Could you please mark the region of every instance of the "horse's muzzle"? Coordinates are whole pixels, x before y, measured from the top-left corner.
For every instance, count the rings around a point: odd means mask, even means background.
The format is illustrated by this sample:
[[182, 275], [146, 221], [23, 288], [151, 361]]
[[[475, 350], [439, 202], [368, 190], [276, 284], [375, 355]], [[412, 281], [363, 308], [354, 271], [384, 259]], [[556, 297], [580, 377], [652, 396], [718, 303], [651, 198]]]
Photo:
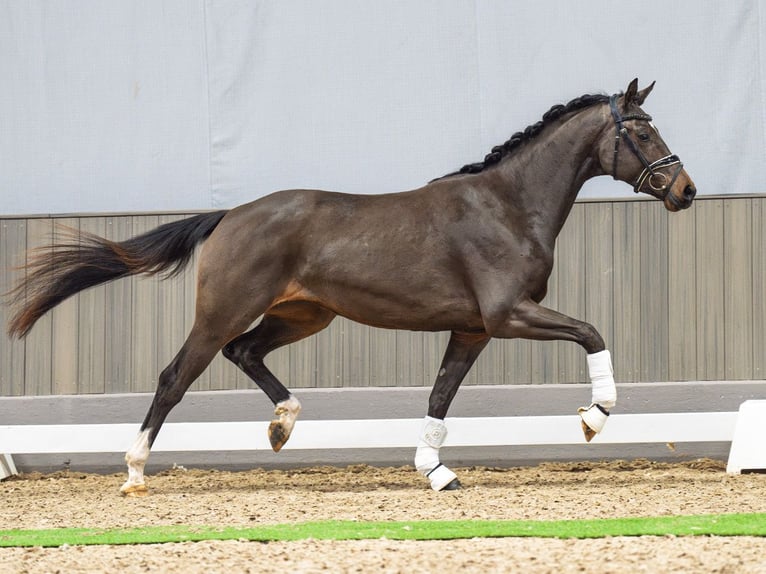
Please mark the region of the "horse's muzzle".
[[683, 199], [680, 206], [679, 205], [680, 209], [686, 209], [690, 207], [696, 195], [697, 191], [695, 187], [688, 183], [686, 187], [685, 187], [682, 195]]
[[670, 191], [666, 196], [668, 200], [676, 210], [684, 210], [690, 207], [696, 195], [697, 191], [695, 187], [691, 184], [687, 184], [682, 193], [681, 199]]

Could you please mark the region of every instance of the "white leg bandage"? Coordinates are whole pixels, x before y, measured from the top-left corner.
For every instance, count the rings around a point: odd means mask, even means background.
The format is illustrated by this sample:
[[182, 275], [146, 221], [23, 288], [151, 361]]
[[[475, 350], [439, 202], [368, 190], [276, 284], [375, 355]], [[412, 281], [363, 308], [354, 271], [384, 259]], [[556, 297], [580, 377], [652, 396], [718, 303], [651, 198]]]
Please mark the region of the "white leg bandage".
[[616, 388], [613, 376], [613, 371], [610, 352], [605, 350], [600, 352], [587, 355], [589, 373], [592, 385], [592, 401], [590, 407], [582, 407], [577, 411], [582, 420], [586, 440], [589, 441], [602, 430], [607, 420], [609, 411], [616, 403]]
[[607, 409], [612, 408], [616, 402], [616, 388], [613, 376], [613, 371], [610, 352], [605, 350], [600, 352], [587, 355], [589, 373], [592, 385], [592, 403], [598, 404]]
[[426, 416], [417, 447], [415, 458], [415, 465], [417, 470], [429, 479], [432, 489], [438, 491], [444, 489], [457, 478], [456, 474], [439, 462], [439, 449], [445, 441], [447, 434], [447, 429], [443, 421], [432, 417]]

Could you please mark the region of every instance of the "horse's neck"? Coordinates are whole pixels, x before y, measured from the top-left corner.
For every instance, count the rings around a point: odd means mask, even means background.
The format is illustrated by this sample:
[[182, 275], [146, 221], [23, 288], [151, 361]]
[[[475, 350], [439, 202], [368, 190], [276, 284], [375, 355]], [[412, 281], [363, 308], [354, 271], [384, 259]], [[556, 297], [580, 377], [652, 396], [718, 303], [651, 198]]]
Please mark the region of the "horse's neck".
[[594, 106], [565, 119], [559, 124], [550, 126], [536, 138], [530, 141], [507, 158], [498, 166], [499, 186], [517, 210], [524, 211], [529, 221], [536, 221], [534, 232], [551, 241], [555, 240], [571, 210], [578, 193], [588, 179], [604, 173], [598, 161], [598, 154], [594, 148], [605, 125], [604, 111], [601, 106]]

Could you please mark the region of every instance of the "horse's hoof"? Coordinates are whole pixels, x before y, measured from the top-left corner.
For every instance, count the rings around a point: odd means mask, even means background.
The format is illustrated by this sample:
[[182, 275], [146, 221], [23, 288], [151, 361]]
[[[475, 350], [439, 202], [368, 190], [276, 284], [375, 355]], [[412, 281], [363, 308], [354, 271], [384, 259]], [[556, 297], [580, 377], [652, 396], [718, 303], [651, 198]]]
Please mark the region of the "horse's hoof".
[[275, 405], [274, 413], [278, 418], [271, 421], [268, 430], [268, 434], [270, 443], [274, 452], [279, 452], [284, 445], [289, 439], [297, 417], [301, 409], [300, 403], [296, 398], [291, 395], [288, 399], [281, 401]]
[[593, 403], [588, 407], [580, 407], [577, 412], [581, 418], [581, 425], [586, 441], [589, 442], [602, 430], [609, 416], [609, 411], [597, 404]]
[[275, 420], [270, 423], [268, 430], [268, 435], [271, 446], [274, 452], [279, 452], [289, 438], [290, 434], [279, 420]]
[[590, 442], [596, 435], [597, 433], [586, 424], [585, 421], [581, 420], [581, 424], [584, 435], [586, 442]]
[[463, 487], [462, 486], [458, 479], [456, 477], [441, 489], [441, 491], [450, 491], [459, 490]]
[[143, 497], [148, 496], [148, 489], [146, 485], [142, 483], [142, 484], [123, 485], [120, 490], [121, 494], [126, 497]]

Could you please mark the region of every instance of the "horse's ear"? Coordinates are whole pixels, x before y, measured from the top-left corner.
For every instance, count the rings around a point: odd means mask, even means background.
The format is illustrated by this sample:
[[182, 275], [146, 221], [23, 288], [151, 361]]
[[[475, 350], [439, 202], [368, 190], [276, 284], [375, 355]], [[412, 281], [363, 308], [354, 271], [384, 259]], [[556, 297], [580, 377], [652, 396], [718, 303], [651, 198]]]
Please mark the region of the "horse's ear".
[[652, 90], [655, 84], [654, 80], [650, 85], [645, 88], [637, 93], [634, 100], [637, 105], [641, 106], [644, 102], [646, 98]]
[[624, 100], [626, 107], [633, 104], [636, 98], [638, 89], [638, 79], [634, 78], [630, 83], [624, 95]]

